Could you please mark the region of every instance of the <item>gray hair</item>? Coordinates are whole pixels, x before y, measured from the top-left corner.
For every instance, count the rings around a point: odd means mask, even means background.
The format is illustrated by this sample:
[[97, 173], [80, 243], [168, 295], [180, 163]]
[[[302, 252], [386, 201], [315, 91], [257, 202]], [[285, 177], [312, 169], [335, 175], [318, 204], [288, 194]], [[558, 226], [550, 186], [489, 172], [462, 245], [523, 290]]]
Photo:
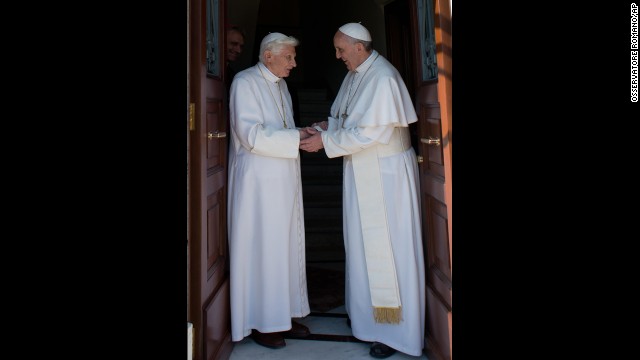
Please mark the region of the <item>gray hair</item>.
[[371, 51], [373, 48], [372, 41], [366, 41], [354, 38], [348, 35], [343, 33], [348, 39], [350, 43], [354, 45], [357, 43], [361, 43], [364, 47], [366, 51]]
[[259, 59], [264, 65], [265, 61], [264, 56], [264, 52], [268, 50], [276, 54], [279, 54], [283, 47], [288, 46], [292, 46], [294, 47], [299, 45], [299, 40], [292, 36], [286, 36], [288, 37], [277, 38], [271, 41], [261, 43], [259, 55]]

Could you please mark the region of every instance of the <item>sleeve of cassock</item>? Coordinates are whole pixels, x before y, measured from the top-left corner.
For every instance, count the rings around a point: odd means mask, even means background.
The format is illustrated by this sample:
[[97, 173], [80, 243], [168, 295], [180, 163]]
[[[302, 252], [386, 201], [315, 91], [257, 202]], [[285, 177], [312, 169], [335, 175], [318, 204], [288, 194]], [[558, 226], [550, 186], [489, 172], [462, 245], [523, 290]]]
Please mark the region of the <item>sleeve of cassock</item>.
[[275, 105], [261, 103], [259, 99], [263, 98], [258, 86], [245, 77], [236, 78], [231, 87], [232, 108], [231, 113], [231, 124], [242, 146], [259, 155], [286, 158], [297, 158], [299, 154], [299, 147], [300, 135], [297, 129], [286, 129], [282, 127], [282, 118]]
[[394, 129], [393, 126], [385, 125], [387, 126], [370, 127], [366, 129], [367, 137], [360, 132], [364, 129], [358, 127], [341, 129], [334, 131], [325, 131], [321, 133], [324, 148], [325, 152], [329, 158], [333, 158], [356, 153], [362, 150], [375, 145], [381, 143], [380, 139], [386, 139], [387, 143]]

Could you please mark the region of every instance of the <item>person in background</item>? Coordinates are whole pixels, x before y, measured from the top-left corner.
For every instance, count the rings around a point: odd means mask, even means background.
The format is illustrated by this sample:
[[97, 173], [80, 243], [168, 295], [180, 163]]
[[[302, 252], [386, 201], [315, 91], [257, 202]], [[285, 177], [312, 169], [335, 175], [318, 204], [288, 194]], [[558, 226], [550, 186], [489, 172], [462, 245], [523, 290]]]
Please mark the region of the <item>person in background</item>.
[[237, 60], [242, 53], [245, 41], [245, 33], [239, 26], [228, 26], [226, 34], [226, 64], [225, 81], [228, 94], [229, 92], [231, 83], [237, 71], [231, 64]]
[[228, 175], [228, 236], [230, 259], [230, 292], [232, 341], [239, 341], [250, 335], [256, 343], [269, 348], [286, 347], [285, 338], [300, 338], [310, 335], [309, 328], [291, 319], [304, 317], [310, 313], [307, 288], [305, 249], [305, 236], [299, 142], [315, 131], [296, 128], [293, 119], [291, 98], [285, 79], [296, 65], [296, 47], [300, 42], [294, 37], [275, 32], [265, 36], [260, 45], [259, 63], [236, 74], [230, 89], [230, 141]]
[[417, 121], [417, 115], [403, 79], [391, 63], [372, 48], [372, 41], [369, 31], [359, 23], [349, 23], [340, 27], [333, 39], [336, 58], [344, 62], [348, 70], [330, 110], [328, 120], [311, 125], [320, 131], [301, 141], [300, 148], [305, 151], [315, 152], [323, 148], [329, 158], [343, 157], [343, 227], [346, 258], [345, 271], [345, 307], [348, 314], [353, 335], [360, 340], [372, 342], [369, 354], [376, 358], [385, 358], [399, 351], [416, 357], [423, 353], [425, 329], [425, 275], [421, 225], [421, 207], [419, 199], [419, 176], [416, 155], [411, 143], [408, 125]]

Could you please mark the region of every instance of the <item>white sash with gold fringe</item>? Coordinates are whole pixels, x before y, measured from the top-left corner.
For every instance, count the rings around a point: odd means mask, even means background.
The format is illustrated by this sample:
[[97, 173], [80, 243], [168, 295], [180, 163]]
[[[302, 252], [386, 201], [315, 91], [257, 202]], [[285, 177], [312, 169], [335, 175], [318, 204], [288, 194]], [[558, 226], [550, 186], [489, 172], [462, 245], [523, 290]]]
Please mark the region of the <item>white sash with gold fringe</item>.
[[397, 278], [387, 222], [387, 217], [378, 158], [406, 151], [411, 146], [408, 128], [404, 128], [396, 128], [388, 146], [383, 144], [371, 147], [351, 155], [360, 213], [369, 285], [375, 321], [379, 323], [385, 323], [398, 324], [402, 319], [402, 306], [400, 298]]

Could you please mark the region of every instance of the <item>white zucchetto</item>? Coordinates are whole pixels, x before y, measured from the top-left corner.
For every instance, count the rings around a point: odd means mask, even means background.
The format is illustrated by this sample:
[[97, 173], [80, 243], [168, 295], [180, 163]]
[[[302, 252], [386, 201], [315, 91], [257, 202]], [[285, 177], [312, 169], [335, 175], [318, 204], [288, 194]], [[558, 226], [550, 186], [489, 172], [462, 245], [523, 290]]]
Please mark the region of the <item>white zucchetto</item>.
[[367, 41], [371, 41], [371, 37], [369, 31], [363, 26], [359, 23], [347, 23], [339, 28], [339, 31], [353, 38], [360, 40]]
[[277, 40], [283, 40], [289, 38], [289, 37], [281, 33], [277, 32], [273, 32], [265, 36], [261, 42], [261, 48], [263, 48], [265, 44]]

